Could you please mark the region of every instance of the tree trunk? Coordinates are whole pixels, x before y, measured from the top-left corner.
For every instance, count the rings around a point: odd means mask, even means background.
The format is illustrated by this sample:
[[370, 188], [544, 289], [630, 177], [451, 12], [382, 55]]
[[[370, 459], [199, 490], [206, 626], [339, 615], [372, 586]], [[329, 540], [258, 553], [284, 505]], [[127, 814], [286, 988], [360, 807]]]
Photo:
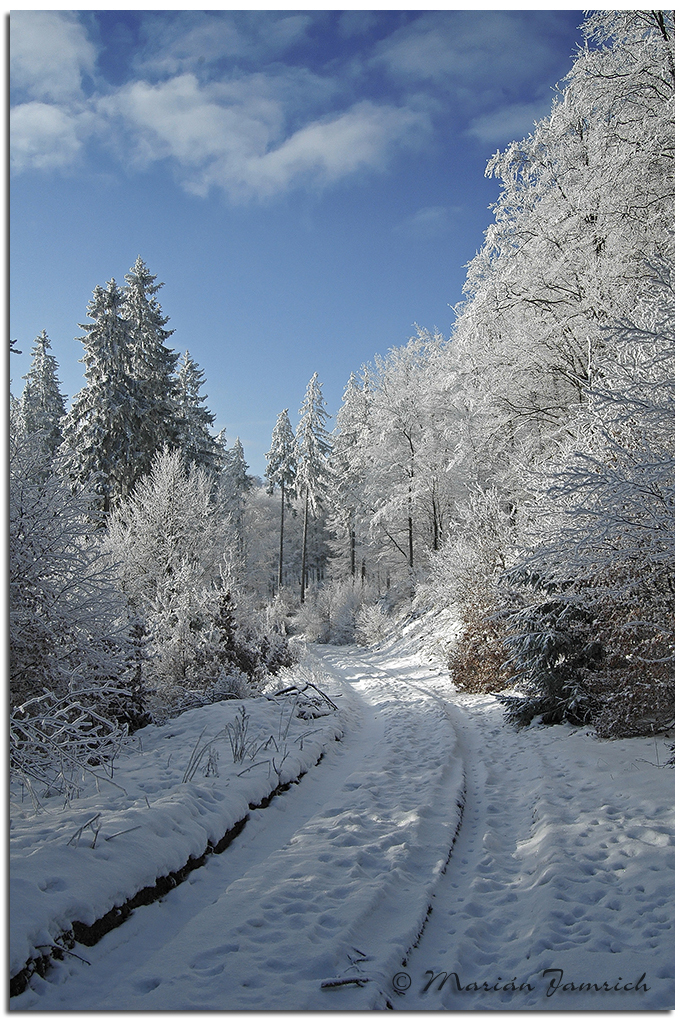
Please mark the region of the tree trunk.
[[356, 561], [355, 557], [356, 551], [356, 535], [354, 526], [352, 526], [350, 532], [350, 569], [352, 578], [355, 578], [356, 568]]
[[308, 492], [305, 495], [305, 504], [303, 530], [302, 551], [301, 580], [301, 603], [304, 603], [305, 599], [306, 558], [307, 538], [308, 514]]

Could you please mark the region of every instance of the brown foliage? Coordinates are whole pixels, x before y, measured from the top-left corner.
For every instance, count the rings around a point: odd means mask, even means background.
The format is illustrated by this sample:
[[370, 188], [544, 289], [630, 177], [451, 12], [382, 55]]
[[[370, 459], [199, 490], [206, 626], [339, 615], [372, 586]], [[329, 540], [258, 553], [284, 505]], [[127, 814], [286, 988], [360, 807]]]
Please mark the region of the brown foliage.
[[621, 664], [614, 660], [600, 674], [593, 678], [592, 691], [599, 699], [601, 708], [593, 723], [600, 737], [611, 738], [643, 736], [667, 732], [673, 728], [675, 717], [675, 683], [671, 664], [654, 664], [634, 663], [624, 660]]
[[503, 627], [491, 618], [492, 608], [481, 601], [467, 606], [462, 615], [464, 629], [448, 655], [448, 666], [452, 680], [458, 691], [469, 693], [495, 693], [503, 690], [512, 678], [512, 671], [505, 665], [510, 655], [503, 641]]

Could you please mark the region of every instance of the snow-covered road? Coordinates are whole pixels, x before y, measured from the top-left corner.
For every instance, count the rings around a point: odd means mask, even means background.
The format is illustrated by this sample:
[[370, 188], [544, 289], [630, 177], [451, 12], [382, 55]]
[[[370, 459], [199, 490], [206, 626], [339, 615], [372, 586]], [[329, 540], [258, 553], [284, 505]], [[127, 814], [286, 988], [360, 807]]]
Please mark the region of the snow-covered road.
[[499, 1009], [646, 1010], [673, 1007], [673, 771], [656, 767], [655, 755], [664, 756], [664, 744], [637, 739], [605, 743], [571, 727], [533, 728], [522, 734], [505, 724], [494, 698], [458, 696], [443, 673], [411, 656], [350, 649], [320, 648], [315, 653], [334, 681], [328, 689], [342, 705], [345, 739], [330, 746], [321, 764], [262, 811], [253, 811], [248, 825], [231, 846], [161, 901], [140, 909], [93, 948], [75, 947], [89, 965], [68, 958], [11, 1002], [15, 1008], [41, 1010], [230, 1010]]

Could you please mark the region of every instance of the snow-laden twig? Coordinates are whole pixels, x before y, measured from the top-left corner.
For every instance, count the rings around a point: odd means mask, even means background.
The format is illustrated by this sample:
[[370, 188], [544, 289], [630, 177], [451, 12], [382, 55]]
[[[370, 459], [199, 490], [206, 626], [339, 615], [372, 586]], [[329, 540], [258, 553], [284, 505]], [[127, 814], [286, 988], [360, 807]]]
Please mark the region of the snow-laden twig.
[[113, 779], [113, 762], [128, 734], [127, 726], [122, 727], [101, 715], [92, 705], [85, 704], [89, 698], [102, 698], [103, 694], [123, 693], [113, 688], [93, 688], [70, 693], [62, 698], [47, 690], [14, 709], [10, 717], [10, 772], [28, 789], [34, 804], [38, 805], [38, 795], [33, 787], [36, 782], [43, 784], [45, 797], [54, 791], [64, 795], [68, 802], [80, 792], [79, 778], [84, 772], [123, 790]]

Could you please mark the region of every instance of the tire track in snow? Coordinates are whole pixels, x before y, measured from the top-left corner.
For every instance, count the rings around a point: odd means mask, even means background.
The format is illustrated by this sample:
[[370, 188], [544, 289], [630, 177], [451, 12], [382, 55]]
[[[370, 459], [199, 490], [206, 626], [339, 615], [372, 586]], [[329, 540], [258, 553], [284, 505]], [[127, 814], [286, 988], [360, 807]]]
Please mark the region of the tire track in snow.
[[[462, 738], [466, 764], [466, 797], [462, 823], [450, 863], [435, 889], [431, 913], [418, 945], [407, 956], [405, 976], [412, 982], [402, 995], [386, 987], [394, 1010], [458, 1009], [631, 1009], [668, 1008], [672, 1001], [673, 955], [671, 906], [672, 886], [667, 848], [673, 830], [660, 808], [645, 801], [641, 787], [649, 788], [648, 764], [640, 777], [632, 755], [639, 753], [638, 741], [606, 746], [572, 727], [534, 728], [521, 734], [502, 720], [502, 710], [488, 697], [455, 698], [464, 704]], [[560, 968], [574, 983], [635, 982], [647, 970], [651, 998], [618, 992], [612, 998], [593, 991], [547, 997], [547, 968]], [[603, 753], [612, 763], [611, 784], [596, 770]], [[512, 980], [519, 990], [504, 992], [501, 987]], [[484, 982], [501, 985], [498, 992], [482, 988]], [[474, 981], [481, 989], [462, 990]]]

